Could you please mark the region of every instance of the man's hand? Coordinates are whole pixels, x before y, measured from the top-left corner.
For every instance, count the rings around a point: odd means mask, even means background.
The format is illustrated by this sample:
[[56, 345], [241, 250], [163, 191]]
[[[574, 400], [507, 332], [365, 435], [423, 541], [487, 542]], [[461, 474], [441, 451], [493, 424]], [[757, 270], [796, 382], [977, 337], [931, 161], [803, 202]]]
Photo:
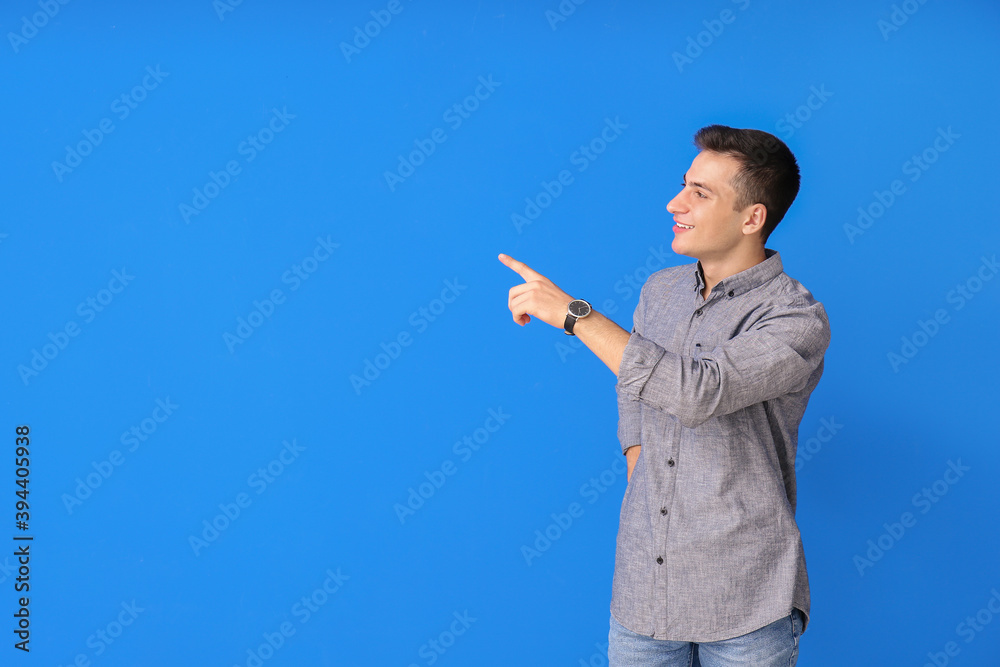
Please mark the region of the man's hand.
[[[561, 290], [548, 279], [521, 262], [505, 254], [499, 254], [499, 260], [520, 275], [526, 282], [510, 289], [508, 302], [514, 321], [523, 326], [534, 316], [556, 328], [563, 329], [572, 297]], [[574, 326], [574, 334], [604, 362], [614, 374], [618, 374], [624, 351], [630, 338], [630, 333], [594, 309], [590, 315], [579, 319]]]
[[627, 460], [627, 482], [630, 481], [631, 476], [637, 460], [641, 451], [641, 446], [636, 445], [630, 447], [624, 452]]
[[527, 282], [510, 288], [508, 304], [515, 322], [522, 326], [530, 322], [532, 315], [554, 327], [563, 328], [572, 297], [560, 289], [551, 281], [523, 263], [505, 254], [499, 254], [498, 257], [501, 262], [519, 274]]

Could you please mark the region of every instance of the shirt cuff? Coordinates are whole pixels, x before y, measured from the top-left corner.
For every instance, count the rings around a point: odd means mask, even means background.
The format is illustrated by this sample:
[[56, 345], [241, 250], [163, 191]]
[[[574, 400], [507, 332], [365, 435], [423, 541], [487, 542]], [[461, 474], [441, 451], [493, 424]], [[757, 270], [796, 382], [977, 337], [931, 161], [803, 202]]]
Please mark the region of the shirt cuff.
[[633, 332], [627, 344], [620, 364], [616, 388], [619, 394], [637, 402], [647, 382], [656, 366], [664, 356], [665, 350], [643, 336], [637, 332]]

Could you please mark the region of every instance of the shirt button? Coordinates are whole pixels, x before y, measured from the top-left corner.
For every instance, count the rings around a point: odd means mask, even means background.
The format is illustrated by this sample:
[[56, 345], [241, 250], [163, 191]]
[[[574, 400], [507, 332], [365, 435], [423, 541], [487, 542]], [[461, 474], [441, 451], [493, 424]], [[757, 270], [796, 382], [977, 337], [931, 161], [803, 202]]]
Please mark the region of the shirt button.
[[656, 561], [658, 564], [662, 564], [663, 563], [663, 559], [662, 557], [658, 557], [656, 560]]
[[695, 313], [696, 316], [701, 316], [703, 312], [702, 309], [698, 309]]
[[667, 513], [667, 509], [664, 507], [662, 507], [660, 511], [662, 515], [666, 515]]
[[735, 295], [735, 291], [734, 290], [730, 290], [728, 293], [729, 298], [730, 297], [732, 297]]
[[670, 458], [667, 463], [668, 463], [668, 466], [673, 467], [675, 464], [674, 460], [671, 458]]

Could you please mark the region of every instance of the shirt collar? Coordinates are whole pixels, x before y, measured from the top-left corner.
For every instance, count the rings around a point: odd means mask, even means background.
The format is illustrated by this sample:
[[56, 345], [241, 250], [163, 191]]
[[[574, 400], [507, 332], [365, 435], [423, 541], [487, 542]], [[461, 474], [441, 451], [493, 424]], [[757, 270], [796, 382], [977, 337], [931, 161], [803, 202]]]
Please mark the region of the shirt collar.
[[[778, 251], [765, 247], [765, 260], [749, 268], [723, 279], [713, 288], [713, 292], [718, 291], [735, 297], [771, 280], [783, 271], [783, 265]], [[695, 291], [699, 292], [704, 289], [705, 285], [702, 266], [700, 260], [695, 264]]]

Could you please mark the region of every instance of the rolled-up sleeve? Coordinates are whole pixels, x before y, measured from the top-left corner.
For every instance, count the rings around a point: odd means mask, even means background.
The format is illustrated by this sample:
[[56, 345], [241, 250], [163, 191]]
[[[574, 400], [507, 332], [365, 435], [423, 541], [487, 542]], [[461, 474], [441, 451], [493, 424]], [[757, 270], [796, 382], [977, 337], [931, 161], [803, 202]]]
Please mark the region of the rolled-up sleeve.
[[618, 429], [618, 438], [620, 442], [623, 454], [632, 446], [641, 445], [641, 405], [638, 399], [625, 393], [622, 389], [620, 383], [616, 387], [619, 414]]
[[[620, 410], [619, 437], [638, 437], [630, 400], [673, 414], [685, 428], [693, 428], [714, 417], [731, 413], [748, 406], [801, 390], [822, 361], [830, 340], [829, 322], [821, 303], [816, 302], [807, 305], [777, 309], [751, 327], [697, 358], [681, 355], [664, 349], [634, 330], [624, 351], [616, 385]], [[623, 401], [629, 412], [621, 412]]]
[[[641, 445], [641, 406], [638, 398], [622, 391], [622, 387], [619, 381], [616, 386], [619, 416], [618, 429], [618, 436], [623, 454], [632, 446]], [[645, 285], [640, 292], [639, 304], [634, 312], [633, 319], [632, 335], [635, 336], [638, 329], [641, 325], [644, 303]]]

